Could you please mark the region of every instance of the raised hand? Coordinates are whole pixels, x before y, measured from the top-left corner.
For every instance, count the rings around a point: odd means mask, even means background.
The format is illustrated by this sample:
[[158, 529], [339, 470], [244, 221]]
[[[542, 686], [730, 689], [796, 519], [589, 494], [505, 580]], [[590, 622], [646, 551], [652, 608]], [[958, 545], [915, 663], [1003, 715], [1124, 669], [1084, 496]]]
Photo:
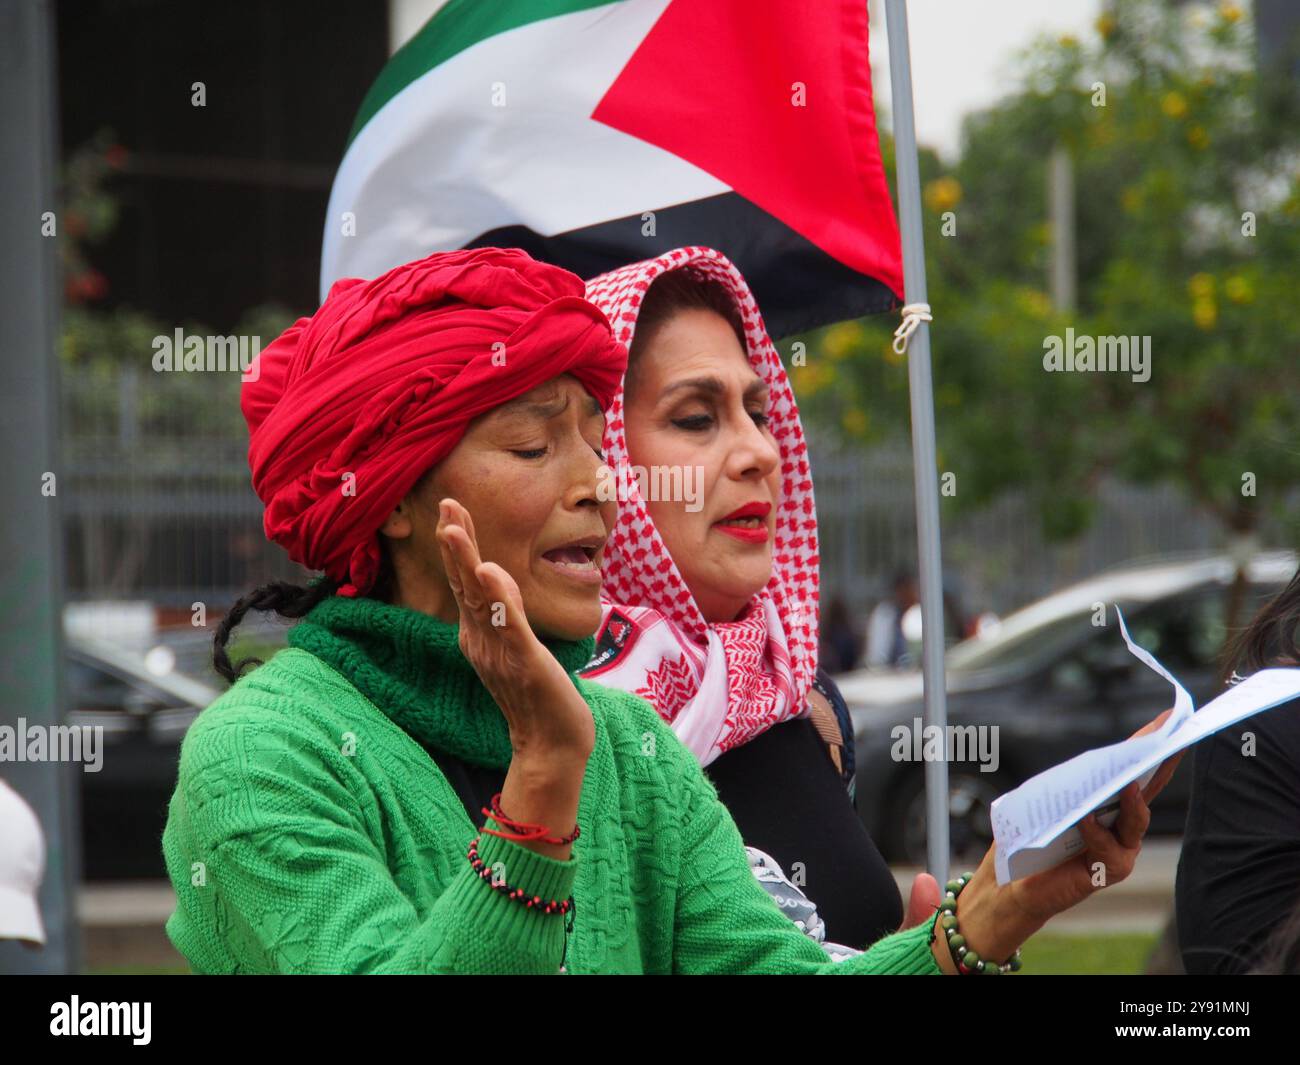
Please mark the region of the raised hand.
[[[567, 835], [574, 825], [586, 762], [595, 744], [595, 728], [591, 710], [562, 666], [539, 640], [528, 623], [517, 583], [501, 566], [480, 559], [470, 513], [452, 498], [440, 501], [440, 516], [436, 534], [446, 574], [459, 610], [459, 645], [507, 720], [514, 755], [502, 790], [502, 808], [512, 819], [548, 825], [553, 836]], [[561, 860], [567, 859], [572, 846], [531, 842], [522, 845]]]
[[459, 645], [507, 719], [515, 752], [540, 751], [571, 754], [585, 758], [594, 746], [595, 733], [590, 711], [562, 666], [537, 638], [528, 622], [516, 581], [500, 566], [480, 559], [471, 516], [458, 502], [449, 498], [440, 501], [440, 518], [436, 534], [447, 576], [459, 609]]

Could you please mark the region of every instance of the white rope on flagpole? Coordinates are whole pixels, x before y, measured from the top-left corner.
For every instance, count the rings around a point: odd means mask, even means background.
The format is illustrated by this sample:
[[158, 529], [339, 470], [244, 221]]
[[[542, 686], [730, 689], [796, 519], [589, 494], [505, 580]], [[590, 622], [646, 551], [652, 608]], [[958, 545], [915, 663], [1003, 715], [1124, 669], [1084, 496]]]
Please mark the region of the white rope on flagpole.
[[894, 333], [893, 350], [900, 356], [906, 353], [909, 339], [922, 322], [933, 322], [930, 304], [922, 302], [905, 304], [901, 311], [902, 321]]

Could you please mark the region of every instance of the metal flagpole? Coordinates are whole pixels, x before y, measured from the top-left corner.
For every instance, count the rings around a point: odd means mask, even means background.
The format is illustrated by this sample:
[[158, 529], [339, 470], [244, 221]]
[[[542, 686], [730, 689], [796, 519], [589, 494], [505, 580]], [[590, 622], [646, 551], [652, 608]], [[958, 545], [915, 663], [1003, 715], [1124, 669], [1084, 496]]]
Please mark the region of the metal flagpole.
[[[42, 730], [64, 722], [62, 695], [62, 542], [59, 503], [68, 486], [58, 463], [57, 306], [58, 293], [57, 244], [65, 222], [55, 199], [56, 121], [53, 0], [0, 4], [0, 39], [5, 45], [0, 67], [0, 121], [7, 147], [0, 166], [0, 291], [0, 454], [0, 501], [0, 724], [16, 729], [23, 718]], [[80, 944], [74, 904], [79, 862], [76, 771], [67, 761], [0, 763], [0, 776], [27, 800], [42, 826], [47, 848], [45, 872], [39, 898], [46, 935], [45, 948], [36, 951], [11, 940], [0, 942], [0, 973], [74, 973], [80, 970]]]
[[928, 306], [920, 315], [908, 315], [908, 310], [927, 301], [918, 158], [915, 134], [906, 0], [885, 0], [897, 182], [905, 287], [904, 321], [914, 330], [905, 341], [908, 358], [923, 641], [924, 724], [927, 732], [935, 725], [944, 739], [945, 759], [926, 762], [928, 868], [942, 886], [948, 878], [949, 847], [946, 685], [944, 669], [944, 627], [939, 519], [939, 494], [928, 315]]

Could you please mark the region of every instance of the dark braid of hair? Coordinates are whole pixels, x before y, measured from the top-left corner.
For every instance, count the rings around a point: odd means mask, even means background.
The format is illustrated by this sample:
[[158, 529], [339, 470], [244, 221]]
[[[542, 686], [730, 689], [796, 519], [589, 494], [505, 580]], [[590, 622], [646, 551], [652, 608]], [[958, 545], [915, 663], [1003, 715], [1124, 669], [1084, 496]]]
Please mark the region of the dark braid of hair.
[[[305, 588], [285, 581], [271, 581], [236, 601], [222, 620], [214, 636], [213, 666], [216, 671], [233, 685], [248, 667], [262, 665], [262, 660], [252, 657], [241, 660], [237, 665], [232, 664], [225, 649], [232, 633], [249, 610], [272, 611], [285, 618], [301, 619], [318, 604], [336, 593], [339, 584], [322, 574]], [[387, 603], [393, 602], [397, 589], [396, 571], [386, 537], [379, 536], [380, 560], [376, 577], [365, 597]], [[423, 491], [435, 470], [436, 465], [424, 471], [412, 490], [416, 492]]]
[[226, 646], [232, 633], [249, 610], [272, 611], [283, 617], [296, 619], [304, 616], [320, 602], [334, 594], [338, 585], [327, 577], [322, 577], [305, 588], [285, 581], [271, 581], [236, 601], [220, 622], [214, 636], [213, 664], [216, 671], [233, 685], [248, 667], [262, 665], [262, 660], [254, 657], [245, 658], [235, 665], [230, 661]]

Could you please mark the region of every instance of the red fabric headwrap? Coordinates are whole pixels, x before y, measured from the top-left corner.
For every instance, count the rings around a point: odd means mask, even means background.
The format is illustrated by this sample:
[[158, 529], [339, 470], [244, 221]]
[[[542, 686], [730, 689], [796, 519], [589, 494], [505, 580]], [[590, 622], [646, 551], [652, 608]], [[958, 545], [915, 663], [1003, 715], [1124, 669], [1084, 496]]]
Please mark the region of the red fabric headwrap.
[[297, 321], [259, 355], [242, 387], [241, 407], [250, 431], [249, 461], [254, 489], [265, 505], [264, 532], [297, 562], [339, 581], [341, 596], [363, 595], [373, 585], [381, 558], [377, 534], [387, 517], [427, 469], [447, 455], [461, 439], [471, 419], [561, 374], [572, 374], [605, 408], [611, 402], [626, 367], [626, 349], [616, 341], [602, 312], [584, 299], [584, 282], [566, 270], [536, 261], [522, 251], [488, 248], [437, 254], [396, 268], [371, 281], [344, 279], [336, 282], [316, 314]]

